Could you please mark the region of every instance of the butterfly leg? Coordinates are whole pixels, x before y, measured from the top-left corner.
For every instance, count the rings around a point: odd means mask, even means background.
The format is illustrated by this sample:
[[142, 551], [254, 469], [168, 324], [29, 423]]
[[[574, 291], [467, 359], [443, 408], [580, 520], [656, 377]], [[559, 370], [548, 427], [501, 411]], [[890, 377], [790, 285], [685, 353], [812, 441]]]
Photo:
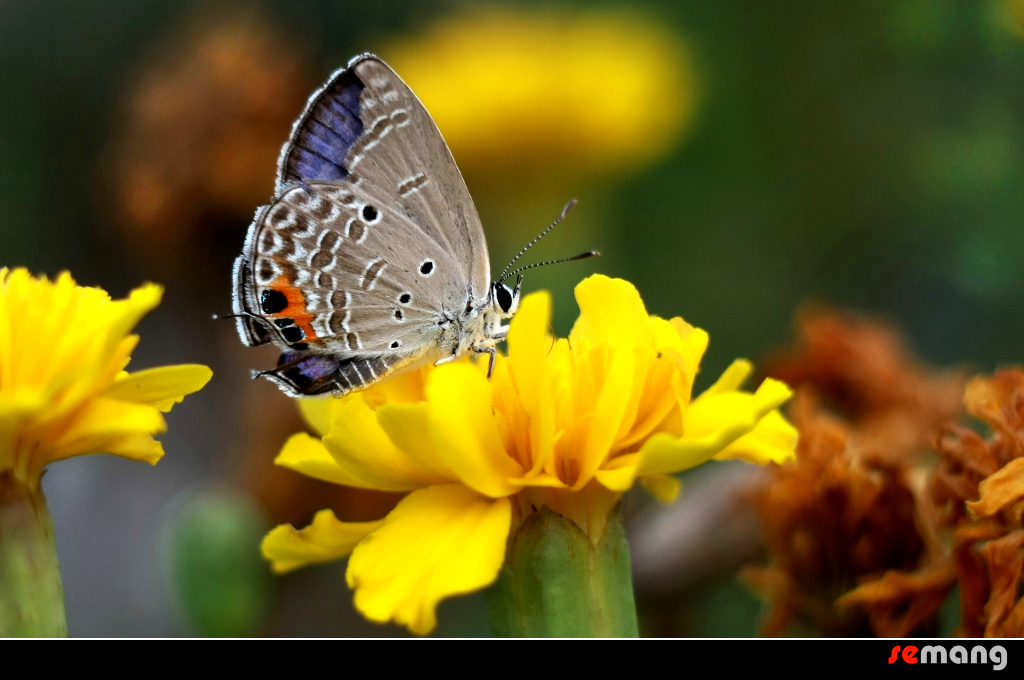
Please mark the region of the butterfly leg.
[[474, 353], [489, 353], [488, 373], [487, 374], [488, 380], [492, 375], [496, 359], [496, 348], [493, 346], [475, 346], [471, 348]]

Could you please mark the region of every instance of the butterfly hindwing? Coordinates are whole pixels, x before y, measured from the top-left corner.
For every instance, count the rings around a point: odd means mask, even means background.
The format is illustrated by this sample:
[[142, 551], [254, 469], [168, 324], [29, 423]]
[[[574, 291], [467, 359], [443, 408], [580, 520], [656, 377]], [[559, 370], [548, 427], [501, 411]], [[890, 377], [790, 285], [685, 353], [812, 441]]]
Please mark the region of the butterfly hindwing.
[[413, 227], [407, 218], [345, 183], [310, 182], [287, 189], [275, 203], [259, 214], [244, 256], [252, 265], [250, 307], [258, 307], [261, 314], [291, 346], [300, 345], [345, 356], [372, 354], [422, 355], [437, 339], [445, 307], [458, 301], [450, 295], [460, 279], [455, 261], [440, 245], [423, 239], [416, 249], [408, 248], [408, 233]]
[[390, 372], [400, 368], [408, 362], [404, 357], [388, 355], [368, 356], [358, 356], [343, 358], [333, 355], [308, 352], [286, 352], [281, 355], [277, 368], [262, 373], [293, 394], [310, 396], [330, 393], [344, 394], [377, 382]]

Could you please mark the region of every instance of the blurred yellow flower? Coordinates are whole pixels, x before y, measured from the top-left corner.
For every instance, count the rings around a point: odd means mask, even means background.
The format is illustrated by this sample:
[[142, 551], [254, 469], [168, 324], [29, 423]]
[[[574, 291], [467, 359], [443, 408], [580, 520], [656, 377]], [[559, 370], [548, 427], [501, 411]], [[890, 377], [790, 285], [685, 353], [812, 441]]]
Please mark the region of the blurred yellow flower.
[[11, 473], [19, 484], [36, 489], [44, 467], [52, 461], [92, 453], [107, 453], [155, 464], [163, 454], [162, 446], [152, 436], [167, 429], [161, 411], [167, 412], [186, 395], [201, 389], [213, 375], [209, 368], [198, 365], [167, 366], [130, 373], [124, 371], [139, 338], [130, 331], [144, 315], [159, 304], [163, 289], [151, 283], [134, 290], [127, 299], [113, 301], [103, 289], [78, 286], [66, 271], [54, 281], [33, 277], [23, 268], [0, 270], [0, 476]]
[[1006, 28], [1020, 38], [1024, 38], [1024, 0], [1002, 0], [999, 14], [1002, 21]]
[[591, 175], [614, 170], [617, 176], [669, 153], [692, 124], [696, 107], [696, 83], [687, 49], [681, 37], [641, 14], [619, 10], [574, 14], [530, 13], [494, 8], [441, 20], [419, 36], [396, 41], [381, 52], [432, 113], [461, 167], [475, 177], [523, 178], [553, 174]]
[[468, 361], [420, 369], [345, 398], [300, 401], [305, 417], [322, 438], [297, 433], [286, 444], [276, 462], [304, 474], [342, 485], [410, 493], [382, 521], [359, 523], [340, 522], [329, 509], [318, 513], [312, 525], [298, 532], [288, 524], [277, 527], [264, 539], [263, 552], [279, 572], [352, 554], [346, 575], [358, 609], [372, 621], [395, 621], [422, 635], [436, 627], [435, 607], [442, 598], [481, 589], [494, 581], [504, 560], [508, 535], [534, 510], [546, 506], [577, 523], [595, 543], [601, 539], [612, 509], [637, 478], [664, 501], [675, 497], [680, 485], [672, 474], [714, 459], [739, 458], [763, 464], [792, 459], [797, 432], [776, 410], [791, 394], [779, 381], [766, 380], [754, 394], [738, 390], [751, 368], [748, 362], [737, 360], [711, 388], [691, 401], [692, 384], [708, 340], [707, 334], [678, 318], [667, 320], [648, 315], [636, 289], [630, 283], [597, 275], [575, 287], [581, 314], [567, 340], [548, 335], [551, 305], [547, 292], [526, 296], [510, 327], [508, 357], [499, 357], [490, 381], [483, 366]]

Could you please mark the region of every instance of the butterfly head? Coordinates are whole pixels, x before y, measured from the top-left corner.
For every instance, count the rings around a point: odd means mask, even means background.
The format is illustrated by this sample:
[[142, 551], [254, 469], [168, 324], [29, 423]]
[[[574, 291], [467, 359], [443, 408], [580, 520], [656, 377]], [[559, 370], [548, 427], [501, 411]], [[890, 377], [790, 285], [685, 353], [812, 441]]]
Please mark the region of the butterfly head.
[[502, 281], [498, 281], [492, 284], [491, 297], [492, 308], [497, 312], [503, 320], [512, 317], [517, 311], [520, 301], [520, 294], [523, 277], [519, 275], [515, 287], [511, 288]]

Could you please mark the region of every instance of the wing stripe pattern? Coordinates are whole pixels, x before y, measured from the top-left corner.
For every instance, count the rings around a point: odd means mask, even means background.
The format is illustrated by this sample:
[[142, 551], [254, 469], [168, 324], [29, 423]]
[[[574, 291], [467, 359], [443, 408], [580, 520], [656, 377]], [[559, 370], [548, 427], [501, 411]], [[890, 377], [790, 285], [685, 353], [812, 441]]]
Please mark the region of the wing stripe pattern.
[[286, 352], [281, 355], [278, 367], [264, 374], [279, 384], [298, 393], [308, 395], [318, 395], [332, 392], [339, 396], [375, 382], [388, 371], [391, 366], [384, 356], [372, 357], [357, 357], [342, 360], [328, 355], [311, 354], [300, 352]]

